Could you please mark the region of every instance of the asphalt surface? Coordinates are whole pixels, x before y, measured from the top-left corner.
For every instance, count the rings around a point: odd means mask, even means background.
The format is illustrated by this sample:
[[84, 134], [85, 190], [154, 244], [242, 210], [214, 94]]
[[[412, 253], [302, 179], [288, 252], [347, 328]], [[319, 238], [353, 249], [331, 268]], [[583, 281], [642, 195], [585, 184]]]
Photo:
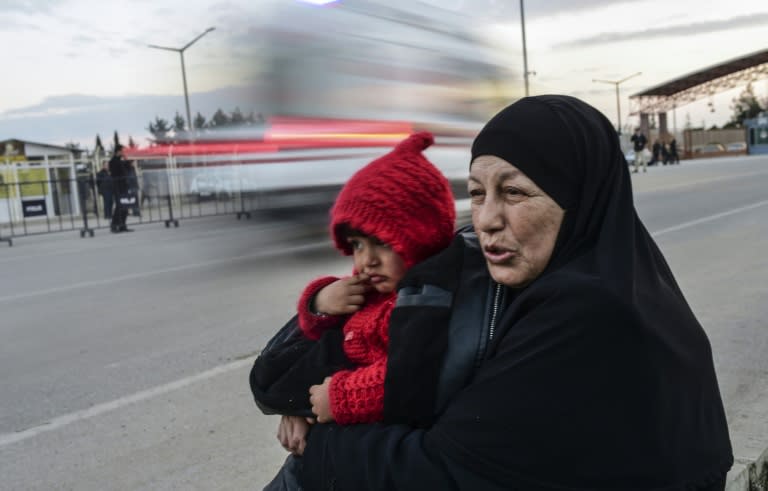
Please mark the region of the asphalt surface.
[[[99, 230], [94, 238], [80, 239], [77, 232], [18, 238], [11, 249], [0, 243], [0, 472], [0, 490], [262, 489], [286, 455], [274, 438], [278, 418], [262, 416], [253, 404], [247, 382], [248, 371], [259, 348], [292, 312], [298, 293], [307, 281], [324, 274], [343, 274], [349, 271], [349, 261], [338, 257], [322, 234], [324, 227], [316, 218], [309, 220], [286, 215], [237, 220], [232, 216], [183, 220], [177, 230], [157, 224], [138, 226], [133, 234], [110, 234]], [[638, 212], [663, 251], [682, 288], [710, 338], [737, 459], [734, 476], [768, 447], [768, 281], [768, 160], [767, 156], [690, 161], [677, 166], [655, 168], [632, 176]]]

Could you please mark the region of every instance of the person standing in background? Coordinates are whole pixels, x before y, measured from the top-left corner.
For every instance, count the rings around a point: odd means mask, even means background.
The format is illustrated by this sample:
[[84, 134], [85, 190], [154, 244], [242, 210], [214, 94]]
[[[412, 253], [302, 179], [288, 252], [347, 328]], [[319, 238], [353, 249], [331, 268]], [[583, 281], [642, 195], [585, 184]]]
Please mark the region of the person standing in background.
[[104, 219], [112, 219], [113, 203], [113, 183], [108, 169], [108, 165], [105, 163], [96, 175], [96, 184], [98, 193], [102, 198]]
[[109, 162], [109, 170], [112, 180], [114, 194], [116, 198], [115, 203], [115, 208], [112, 215], [111, 228], [111, 233], [128, 232], [132, 232], [132, 229], [127, 228], [126, 222], [130, 198], [128, 184], [128, 163], [124, 160], [122, 152], [123, 147], [119, 145], [115, 147], [114, 153]]
[[647, 172], [647, 167], [644, 152], [647, 142], [647, 138], [642, 133], [639, 127], [635, 129], [635, 131], [630, 140], [633, 144], [635, 154], [634, 167], [633, 173], [637, 173], [641, 164], [643, 168], [643, 172]]
[[680, 162], [679, 155], [677, 149], [677, 145], [675, 137], [671, 135], [671, 139], [669, 143], [669, 154], [670, 164], [679, 164]]

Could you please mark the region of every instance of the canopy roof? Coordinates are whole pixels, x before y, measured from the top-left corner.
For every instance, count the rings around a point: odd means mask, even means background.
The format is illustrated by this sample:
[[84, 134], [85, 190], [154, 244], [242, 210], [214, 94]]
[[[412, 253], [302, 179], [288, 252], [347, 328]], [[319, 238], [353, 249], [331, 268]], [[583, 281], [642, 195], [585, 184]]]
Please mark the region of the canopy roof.
[[691, 88], [749, 68], [768, 63], [768, 49], [766, 49], [737, 58], [690, 73], [635, 94], [629, 97], [660, 96], [672, 96]]

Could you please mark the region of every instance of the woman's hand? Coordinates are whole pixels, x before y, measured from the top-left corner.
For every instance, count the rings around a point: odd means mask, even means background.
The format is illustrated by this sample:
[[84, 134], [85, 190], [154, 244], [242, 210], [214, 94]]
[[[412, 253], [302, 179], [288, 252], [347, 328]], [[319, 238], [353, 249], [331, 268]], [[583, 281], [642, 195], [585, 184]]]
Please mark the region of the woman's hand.
[[361, 274], [338, 280], [322, 288], [315, 296], [312, 311], [329, 315], [344, 315], [351, 314], [358, 311], [363, 305], [365, 301], [365, 293], [371, 289], [369, 281], [369, 275]]
[[329, 393], [329, 389], [331, 377], [326, 377], [321, 385], [312, 385], [309, 390], [310, 396], [310, 402], [312, 406], [312, 411], [317, 417], [317, 421], [320, 423], [328, 423], [334, 421], [334, 418], [330, 408]]
[[282, 416], [278, 428], [277, 437], [283, 447], [287, 450], [296, 455], [302, 455], [306, 444], [306, 439], [309, 429], [309, 424], [306, 418], [297, 416]]

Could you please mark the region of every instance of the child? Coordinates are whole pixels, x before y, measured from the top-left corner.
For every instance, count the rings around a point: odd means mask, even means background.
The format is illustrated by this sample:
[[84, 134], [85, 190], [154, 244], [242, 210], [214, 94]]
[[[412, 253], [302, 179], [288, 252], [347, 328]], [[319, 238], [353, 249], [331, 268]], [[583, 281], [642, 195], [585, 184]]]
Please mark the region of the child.
[[[298, 302], [298, 325], [306, 338], [328, 343], [340, 343], [349, 362], [347, 368], [336, 371], [303, 390], [310, 392], [309, 403], [319, 423], [334, 421], [339, 424], [369, 423], [382, 420], [384, 409], [384, 383], [387, 364], [388, 324], [397, 296], [397, 285], [409, 268], [446, 247], [454, 237], [455, 211], [454, 200], [448, 180], [420, 153], [435, 141], [430, 133], [412, 134], [392, 151], [361, 169], [349, 180], [341, 191], [331, 211], [330, 231], [336, 247], [345, 254], [353, 257], [353, 274], [347, 278], [324, 277], [311, 282], [305, 289]], [[310, 425], [303, 416], [283, 415], [277, 436], [285, 448], [300, 454]], [[340, 332], [340, 336], [331, 339], [333, 332]]]

